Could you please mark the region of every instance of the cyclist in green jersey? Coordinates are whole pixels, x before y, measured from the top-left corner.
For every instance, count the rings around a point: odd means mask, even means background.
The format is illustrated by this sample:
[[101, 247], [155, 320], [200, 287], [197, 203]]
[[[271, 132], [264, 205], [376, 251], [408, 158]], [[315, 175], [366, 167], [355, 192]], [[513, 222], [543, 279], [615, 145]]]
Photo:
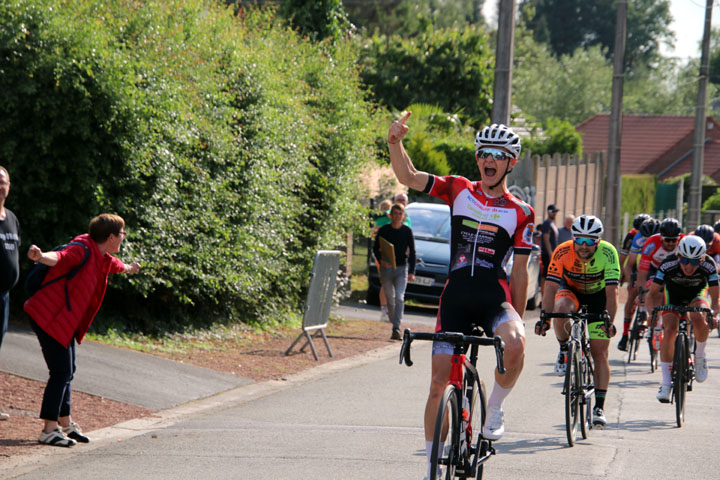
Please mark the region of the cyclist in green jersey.
[[[604, 231], [602, 223], [597, 217], [590, 215], [582, 215], [575, 220], [571, 228], [572, 239], [558, 246], [554, 251], [548, 270], [546, 289], [543, 298], [543, 304], [550, 312], [569, 313], [578, 311], [581, 306], [587, 306], [587, 312], [600, 314], [606, 309], [613, 321], [617, 310], [620, 269], [618, 254], [614, 246], [600, 238]], [[596, 405], [593, 411], [593, 423], [602, 429], [607, 423], [604, 413], [604, 401], [609, 383], [610, 371], [608, 354], [609, 346], [609, 338], [615, 335], [616, 330], [613, 324], [610, 332], [606, 332], [602, 321], [595, 321], [588, 324], [591, 351], [595, 366], [594, 372]], [[560, 345], [560, 352], [555, 369], [556, 374], [564, 376], [566, 367], [565, 360], [570, 329], [570, 319], [555, 319], [553, 323], [556, 336]], [[538, 322], [535, 333], [543, 335], [549, 328], [549, 322]]]

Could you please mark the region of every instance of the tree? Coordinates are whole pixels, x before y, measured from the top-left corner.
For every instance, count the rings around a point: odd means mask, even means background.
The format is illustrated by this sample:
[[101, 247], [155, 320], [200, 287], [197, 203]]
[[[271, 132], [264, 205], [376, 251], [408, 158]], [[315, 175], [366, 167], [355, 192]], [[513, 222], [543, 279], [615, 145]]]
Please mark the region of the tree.
[[327, 38], [337, 38], [345, 33], [350, 26], [343, 8], [341, 0], [316, 0], [309, 2], [305, 0], [282, 0], [280, 12], [301, 35], [305, 35], [314, 40], [318, 41]]
[[347, 12], [349, 20], [359, 28], [364, 30], [370, 34], [387, 35], [398, 35], [404, 37], [410, 37], [416, 35], [430, 26], [437, 28], [462, 27], [468, 24], [481, 26], [484, 22], [482, 11], [484, 0], [343, 0], [343, 6]]
[[374, 36], [363, 45], [363, 52], [361, 77], [378, 102], [389, 110], [402, 110], [412, 103], [424, 103], [437, 105], [445, 112], [461, 112], [461, 117], [476, 127], [488, 120], [491, 108], [490, 103], [493, 78], [493, 59], [486, 32], [476, 27], [466, 27], [462, 29], [430, 29], [412, 38]]
[[[597, 45], [601, 46], [608, 58], [613, 58], [617, 0], [523, 0], [519, 7], [521, 22], [532, 31], [536, 41], [548, 44], [556, 57], [571, 54], [578, 48], [585, 48]], [[628, 5], [626, 52], [626, 64], [630, 68], [639, 63], [648, 63], [659, 58], [659, 47], [661, 43], [673, 44], [674, 36], [669, 27], [672, 20], [669, 9], [670, 0], [632, 0]]]
[[582, 154], [582, 136], [566, 118], [562, 120], [551, 117], [545, 123], [542, 136], [533, 133], [530, 138], [524, 140], [523, 149], [528, 150], [533, 154], [542, 155], [551, 155], [555, 153]]
[[574, 125], [597, 113], [609, 110], [610, 103], [612, 68], [599, 46], [577, 50], [571, 55], [554, 56], [547, 45], [536, 42], [528, 31], [521, 26], [516, 30], [516, 44], [513, 77], [513, 102], [526, 115], [543, 124], [550, 118], [567, 119]]

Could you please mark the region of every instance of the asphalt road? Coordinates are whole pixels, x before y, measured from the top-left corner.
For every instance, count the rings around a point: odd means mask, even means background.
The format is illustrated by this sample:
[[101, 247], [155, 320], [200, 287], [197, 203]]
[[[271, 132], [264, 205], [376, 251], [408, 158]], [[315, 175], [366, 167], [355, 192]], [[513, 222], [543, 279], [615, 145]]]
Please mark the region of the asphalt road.
[[[45, 449], [31, 460], [15, 461], [0, 469], [3, 478], [44, 479], [62, 472], [62, 477], [79, 478], [227, 479], [248, 478], [279, 479], [318, 478], [341, 479], [423, 479], [426, 464], [421, 422], [428, 385], [430, 353], [429, 344], [413, 346], [414, 367], [398, 366], [398, 344], [365, 356], [329, 363], [283, 382], [266, 382], [242, 386], [221, 394], [162, 412], [157, 418], [138, 420], [94, 433], [95, 442], [70, 449]], [[526, 366], [518, 384], [505, 403], [506, 435], [495, 444], [498, 453], [487, 465], [485, 478], [522, 479], [549, 478], [575, 479], [718, 478], [720, 458], [716, 453], [720, 416], [720, 337], [711, 336], [707, 350], [711, 367], [709, 379], [688, 394], [686, 424], [680, 429], [675, 427], [674, 407], [654, 400], [660, 373], [650, 374], [646, 351], [642, 350], [637, 363], [627, 366], [613, 341], [611, 352], [612, 380], [605, 407], [609, 425], [569, 449], [565, 440], [563, 403], [559, 378], [551, 374], [557, 350], [556, 340], [528, 335]], [[481, 377], [491, 379], [493, 361], [491, 349], [485, 349], [479, 363]], [[537, 318], [537, 313], [530, 312], [527, 318], [528, 333]], [[432, 323], [432, 314], [424, 317]]]

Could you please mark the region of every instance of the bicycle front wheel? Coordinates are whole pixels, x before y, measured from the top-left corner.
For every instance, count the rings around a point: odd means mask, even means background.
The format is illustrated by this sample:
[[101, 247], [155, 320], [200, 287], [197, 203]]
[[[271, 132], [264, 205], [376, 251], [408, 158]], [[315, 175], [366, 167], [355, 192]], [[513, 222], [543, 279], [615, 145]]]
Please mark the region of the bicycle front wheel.
[[568, 345], [565, 381], [564, 387], [565, 393], [565, 407], [566, 429], [568, 443], [570, 447], [574, 446], [576, 437], [579, 417], [579, 393], [581, 389], [578, 355], [579, 355], [575, 344], [571, 342]]
[[673, 362], [673, 370], [672, 374], [673, 384], [673, 400], [675, 404], [677, 425], [680, 429], [684, 421], [684, 407], [687, 384], [687, 380], [686, 376], [687, 370], [687, 358], [686, 344], [684, 334], [679, 333], [676, 338]]
[[649, 334], [648, 341], [650, 357], [650, 362], [651, 374], [658, 368], [658, 350], [656, 349], [654, 344], [657, 327], [651, 327], [649, 330]]
[[445, 389], [438, 410], [438, 414], [436, 419], [431, 458], [431, 480], [439, 480], [438, 472], [439, 468], [443, 468], [444, 479], [453, 479], [460, 455], [461, 413], [458, 406], [458, 388], [449, 384]]
[[592, 425], [592, 408], [594, 388], [594, 382], [592, 364], [592, 358], [587, 351], [580, 362], [580, 386], [582, 395], [579, 402], [581, 429], [583, 439], [587, 439]]

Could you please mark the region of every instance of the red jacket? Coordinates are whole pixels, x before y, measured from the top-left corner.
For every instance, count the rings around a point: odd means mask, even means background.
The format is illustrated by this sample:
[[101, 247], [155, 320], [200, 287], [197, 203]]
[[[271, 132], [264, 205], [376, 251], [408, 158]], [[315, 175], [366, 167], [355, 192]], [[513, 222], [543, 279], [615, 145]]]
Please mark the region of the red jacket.
[[[41, 289], [24, 303], [24, 309], [43, 331], [47, 333], [61, 344], [68, 347], [74, 337], [80, 344], [101, 305], [106, 290], [109, 273], [119, 273], [124, 271], [125, 263], [107, 253], [102, 255], [96, 243], [87, 233], [74, 238], [73, 242], [85, 243], [90, 252], [87, 262], [80, 268], [75, 276], [69, 281], [68, 288], [71, 310], [67, 308], [65, 294], [66, 279], [62, 279]], [[50, 269], [45, 278], [45, 283], [67, 272], [82, 262], [85, 252], [81, 246], [70, 246], [58, 252], [58, 263]]]

